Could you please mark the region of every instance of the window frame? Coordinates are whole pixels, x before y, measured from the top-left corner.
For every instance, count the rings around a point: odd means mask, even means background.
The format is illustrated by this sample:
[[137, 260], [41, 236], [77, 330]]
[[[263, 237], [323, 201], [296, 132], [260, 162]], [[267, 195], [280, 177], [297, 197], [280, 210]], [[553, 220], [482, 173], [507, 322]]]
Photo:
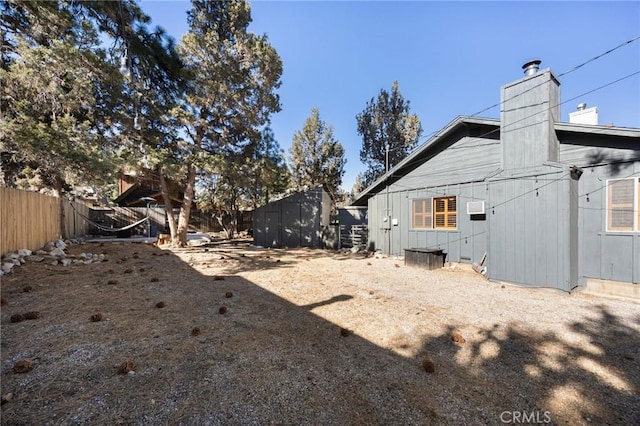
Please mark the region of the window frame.
[[[640, 232], [640, 178], [636, 177], [629, 178], [621, 178], [607, 179], [606, 182], [605, 209], [605, 226], [606, 232], [617, 233], [636, 233]], [[632, 195], [633, 199], [631, 205], [623, 203], [612, 204], [612, 193], [611, 186], [617, 181], [632, 181], [633, 183]], [[627, 228], [623, 229], [611, 227], [612, 213], [616, 208], [612, 206], [622, 206], [620, 208], [625, 208], [625, 204], [627, 208], [631, 207], [633, 210], [633, 222], [631, 229]]]
[[[453, 195], [446, 195], [448, 196], [433, 197], [432, 205], [433, 229], [436, 230], [449, 230], [447, 231], [457, 230], [458, 219], [458, 213], [457, 209], [458, 203], [457, 196]], [[444, 211], [438, 211], [437, 203], [442, 200], [444, 200]], [[438, 218], [443, 217], [443, 225], [438, 227]], [[450, 206], [452, 198], [455, 202], [452, 210]], [[453, 216], [454, 225], [450, 226], [450, 220]]]
[[[424, 197], [422, 198], [417, 198], [411, 199], [411, 229], [416, 230], [433, 230], [433, 220], [432, 201], [432, 197]], [[416, 215], [417, 213], [421, 215], [423, 220], [424, 226], [416, 226]], [[416, 205], [419, 201], [423, 206], [422, 212], [416, 212]], [[425, 212], [424, 209], [425, 206], [429, 207], [429, 212]], [[428, 223], [427, 223], [426, 218], [428, 218]]]

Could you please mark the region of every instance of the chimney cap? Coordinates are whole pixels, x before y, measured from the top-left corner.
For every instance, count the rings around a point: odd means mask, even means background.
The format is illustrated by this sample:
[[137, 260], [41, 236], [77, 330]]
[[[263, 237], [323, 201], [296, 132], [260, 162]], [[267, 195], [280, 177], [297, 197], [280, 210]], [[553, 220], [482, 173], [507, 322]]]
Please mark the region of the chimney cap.
[[583, 103], [578, 104], [577, 106], [577, 110], [580, 111], [585, 110], [587, 105], [587, 104], [583, 102]]
[[526, 76], [532, 75], [536, 73], [537, 73], [540, 63], [541, 65], [541, 60], [533, 60], [524, 64], [522, 67]]

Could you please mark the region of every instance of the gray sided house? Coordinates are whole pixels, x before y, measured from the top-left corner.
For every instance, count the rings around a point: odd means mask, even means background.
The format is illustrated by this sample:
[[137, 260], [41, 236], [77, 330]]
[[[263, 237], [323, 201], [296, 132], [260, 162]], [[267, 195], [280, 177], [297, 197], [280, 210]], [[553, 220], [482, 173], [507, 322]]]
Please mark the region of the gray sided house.
[[369, 246], [391, 255], [404, 255], [404, 250], [412, 248], [444, 249], [447, 261], [478, 264], [486, 253], [487, 276], [492, 279], [534, 286], [551, 287], [569, 291], [577, 286], [622, 286], [626, 294], [640, 295], [640, 280], [640, 129], [597, 125], [597, 108], [586, 109], [583, 103], [570, 117], [570, 123], [560, 123], [560, 83], [550, 70], [538, 71], [539, 60], [525, 65], [525, 77], [501, 87], [501, 120], [459, 116], [359, 195], [353, 205], [368, 206]]
[[330, 225], [331, 199], [328, 193], [320, 186], [309, 190], [296, 193], [258, 208], [254, 212], [253, 219], [254, 231], [254, 244], [263, 247], [324, 247], [323, 233]]

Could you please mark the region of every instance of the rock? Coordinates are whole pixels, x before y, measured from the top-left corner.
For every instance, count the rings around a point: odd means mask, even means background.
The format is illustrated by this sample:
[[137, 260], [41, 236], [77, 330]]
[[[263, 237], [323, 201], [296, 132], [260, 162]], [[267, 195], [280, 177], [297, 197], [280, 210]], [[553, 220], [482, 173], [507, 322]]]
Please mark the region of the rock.
[[341, 328], [340, 332], [341, 336], [346, 337], [350, 335], [350, 330], [346, 328]]
[[59, 262], [56, 260], [55, 260], [50, 263], [50, 264], [54, 266], [57, 266]]
[[194, 327], [191, 332], [192, 337], [193, 336], [197, 336], [201, 334], [201, 332], [199, 328], [198, 327]]
[[28, 249], [19, 249], [18, 251], [18, 255], [23, 257], [30, 256], [32, 253], [32, 251]]
[[55, 247], [63, 250], [67, 248], [67, 244], [62, 240], [58, 240], [55, 244]]
[[227, 307], [225, 306], [221, 306], [219, 309], [219, 313], [222, 315], [224, 315], [227, 311]]
[[156, 302], [156, 307], [159, 308], [164, 308], [166, 306], [165, 302], [161, 301], [157, 303]]
[[13, 369], [14, 372], [19, 373], [25, 373], [29, 371], [33, 368], [33, 363], [32, 359], [26, 358], [21, 360], [20, 360], [15, 363]]
[[63, 249], [59, 248], [56, 247], [49, 252], [49, 255], [53, 257], [65, 257], [66, 255], [66, 254]]
[[91, 322], [99, 322], [103, 320], [103, 316], [102, 313], [95, 313], [97, 314], [93, 314], [90, 318]]
[[233, 293], [231, 292], [226, 292], [225, 295], [226, 298], [231, 298], [233, 297]]
[[26, 259], [27, 260], [31, 262], [41, 262], [45, 259], [44, 258], [43, 256], [33, 255], [29, 255], [31, 256], [27, 256]]
[[19, 259], [20, 256], [18, 254], [14, 253], [8, 253], [3, 256], [2, 257], [3, 260], [9, 262], [13, 262], [13, 260], [18, 259]]
[[9, 402], [14, 398], [13, 393], [9, 393], [2, 395], [1, 400], [1, 404], [4, 404]]
[[2, 264], [2, 271], [5, 273], [10, 273], [15, 265], [16, 264], [7, 262]]
[[45, 250], [39, 249], [41, 250], [37, 250], [32, 254], [40, 256], [44, 255], [48, 255], [49, 253], [50, 252]]
[[61, 262], [62, 266], [66, 267], [70, 266], [73, 262], [73, 260], [71, 259], [62, 259]]
[[45, 251], [49, 252], [55, 248], [55, 244], [52, 242], [47, 242], [43, 248]]
[[355, 254], [359, 252], [360, 250], [361, 249], [357, 246], [355, 246], [350, 249], [351, 254], [352, 253]]

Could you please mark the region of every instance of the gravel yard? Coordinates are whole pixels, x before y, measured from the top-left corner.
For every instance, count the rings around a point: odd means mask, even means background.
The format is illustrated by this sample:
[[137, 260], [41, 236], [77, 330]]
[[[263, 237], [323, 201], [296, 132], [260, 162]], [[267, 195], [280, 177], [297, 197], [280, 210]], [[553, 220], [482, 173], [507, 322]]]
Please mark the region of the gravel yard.
[[[640, 301], [521, 287], [488, 281], [464, 266], [431, 271], [405, 266], [401, 259], [310, 249], [271, 250], [251, 247], [245, 241], [179, 249], [158, 248], [152, 245], [115, 243], [71, 245], [66, 254], [105, 254], [105, 262], [65, 267], [31, 261], [2, 277], [1, 343], [2, 379], [2, 424], [261, 425], [265, 424], [326, 425], [383, 425], [548, 423], [566, 425], [597, 424], [640, 424]], [[39, 312], [36, 319], [12, 322], [12, 315]]]

